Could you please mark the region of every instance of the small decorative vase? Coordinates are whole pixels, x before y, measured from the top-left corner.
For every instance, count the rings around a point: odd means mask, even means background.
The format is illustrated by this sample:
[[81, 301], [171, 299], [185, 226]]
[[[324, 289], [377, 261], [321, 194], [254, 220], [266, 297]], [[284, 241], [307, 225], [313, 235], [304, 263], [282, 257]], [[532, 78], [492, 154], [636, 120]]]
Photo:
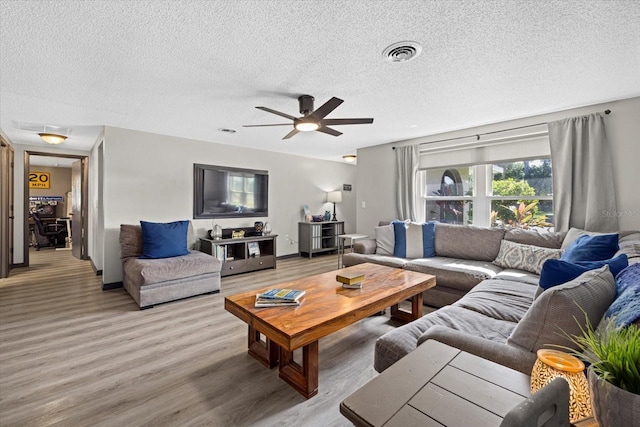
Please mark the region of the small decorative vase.
[[265, 222], [263, 228], [263, 235], [265, 235], [265, 236], [270, 234], [272, 230], [271, 227], [268, 222]]
[[255, 232], [260, 234], [264, 231], [263, 230], [264, 225], [262, 221], [256, 221], [254, 224]]
[[222, 237], [222, 228], [220, 225], [216, 224], [214, 224], [211, 235], [212, 235], [213, 240], [220, 240]]
[[588, 379], [591, 390], [592, 405], [595, 419], [600, 427], [640, 426], [640, 395], [629, 392], [614, 385], [598, 376], [592, 369], [588, 369]]
[[330, 221], [331, 219], [331, 212], [329, 211], [325, 211], [324, 218], [325, 221]]

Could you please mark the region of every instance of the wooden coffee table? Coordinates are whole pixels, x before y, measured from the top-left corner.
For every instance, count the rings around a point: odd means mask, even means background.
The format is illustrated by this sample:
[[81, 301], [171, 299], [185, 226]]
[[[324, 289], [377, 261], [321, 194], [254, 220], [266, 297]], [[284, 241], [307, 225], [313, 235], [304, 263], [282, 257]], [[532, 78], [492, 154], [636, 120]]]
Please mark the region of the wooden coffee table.
[[[350, 267], [279, 284], [231, 296], [225, 298], [225, 309], [248, 324], [248, 353], [270, 369], [279, 365], [279, 376], [307, 399], [318, 393], [318, 340], [357, 321], [391, 307], [391, 319], [406, 322], [422, 317], [422, 292], [436, 286], [436, 276], [368, 263]], [[271, 288], [301, 289], [307, 291], [299, 307], [280, 307], [254, 308], [255, 294]], [[365, 276], [362, 289], [344, 289], [336, 280], [336, 274], [342, 272], [362, 272]], [[411, 313], [399, 310], [398, 303], [411, 298]], [[293, 351], [302, 347], [302, 365], [294, 361]]]

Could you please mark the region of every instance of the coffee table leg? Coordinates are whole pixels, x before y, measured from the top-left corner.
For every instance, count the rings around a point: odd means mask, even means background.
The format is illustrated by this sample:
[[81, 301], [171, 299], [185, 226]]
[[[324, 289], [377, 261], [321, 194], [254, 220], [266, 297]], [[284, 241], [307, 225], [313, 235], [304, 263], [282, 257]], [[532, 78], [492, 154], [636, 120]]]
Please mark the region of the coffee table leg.
[[290, 352], [280, 347], [279, 376], [300, 393], [307, 398], [317, 395], [318, 389], [318, 340], [303, 347], [303, 356], [302, 365], [300, 365], [293, 360], [293, 352]]
[[264, 342], [261, 339], [261, 334], [255, 329], [249, 326], [248, 331], [248, 353], [265, 366], [269, 368], [273, 368], [278, 365], [279, 346], [266, 337]]
[[411, 312], [407, 312], [400, 309], [398, 304], [391, 306], [391, 320], [397, 321], [403, 323], [407, 323], [422, 317], [423, 296], [421, 291], [419, 294], [413, 296], [411, 300]]

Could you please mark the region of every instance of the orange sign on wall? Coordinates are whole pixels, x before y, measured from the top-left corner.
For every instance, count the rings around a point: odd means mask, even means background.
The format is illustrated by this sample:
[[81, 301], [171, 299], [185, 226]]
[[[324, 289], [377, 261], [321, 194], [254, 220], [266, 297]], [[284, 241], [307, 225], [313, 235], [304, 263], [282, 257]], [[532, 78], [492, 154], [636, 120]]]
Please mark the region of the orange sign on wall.
[[29, 188], [48, 189], [50, 188], [50, 173], [46, 172], [29, 172]]

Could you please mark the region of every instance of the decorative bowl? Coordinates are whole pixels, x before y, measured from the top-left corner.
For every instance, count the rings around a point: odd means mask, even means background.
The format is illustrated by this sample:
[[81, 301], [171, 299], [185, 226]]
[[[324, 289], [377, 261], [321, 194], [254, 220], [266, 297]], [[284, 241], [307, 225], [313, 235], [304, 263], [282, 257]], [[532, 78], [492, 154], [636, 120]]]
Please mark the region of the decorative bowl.
[[323, 222], [324, 220], [324, 215], [312, 215], [312, 221], [315, 222]]

